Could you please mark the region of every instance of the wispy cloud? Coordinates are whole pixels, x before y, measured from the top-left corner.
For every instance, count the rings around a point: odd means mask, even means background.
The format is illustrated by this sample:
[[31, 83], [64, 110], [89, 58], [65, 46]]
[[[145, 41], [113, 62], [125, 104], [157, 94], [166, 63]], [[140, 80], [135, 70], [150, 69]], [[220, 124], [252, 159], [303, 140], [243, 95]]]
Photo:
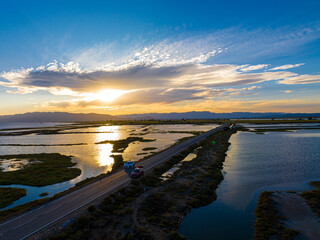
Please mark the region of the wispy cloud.
[[190, 37], [181, 40], [173, 39], [166, 39], [152, 44], [128, 43], [124, 46], [118, 43], [102, 44], [98, 44], [80, 51], [74, 52], [70, 58], [73, 62], [77, 62], [89, 70], [116, 70], [125, 69], [140, 65], [150, 65], [165, 66], [201, 63], [206, 62], [209, 58], [222, 52], [223, 50], [212, 35], [206, 35], [208, 36]]
[[294, 68], [299, 67], [305, 64], [306, 63], [301, 63], [297, 64], [289, 64], [276, 67], [269, 69], [272, 70], [284, 70]]
[[268, 64], [259, 64], [257, 65], [247, 66], [240, 69], [241, 71], [246, 72], [251, 71], [260, 70], [264, 68], [266, 68], [270, 65]]

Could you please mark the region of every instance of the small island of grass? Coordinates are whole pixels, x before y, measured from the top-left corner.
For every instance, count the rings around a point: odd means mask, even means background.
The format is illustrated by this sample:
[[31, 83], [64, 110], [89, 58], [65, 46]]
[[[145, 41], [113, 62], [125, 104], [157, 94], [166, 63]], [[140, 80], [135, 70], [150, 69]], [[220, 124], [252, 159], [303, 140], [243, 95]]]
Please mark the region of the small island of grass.
[[148, 147], [141, 149], [144, 151], [148, 151], [158, 149], [155, 147]]
[[38, 195], [41, 197], [48, 196], [50, 194], [48, 192], [44, 192]]
[[307, 191], [305, 191], [301, 193], [301, 196], [305, 198], [307, 203], [314, 212], [320, 217], [320, 181], [311, 181], [309, 184], [312, 186], [317, 188], [318, 189]]
[[143, 152], [142, 153], [138, 153], [135, 155], [147, 155], [149, 153]]
[[124, 150], [128, 147], [130, 143], [137, 141], [142, 142], [151, 142], [156, 140], [154, 139], [145, 139], [141, 137], [127, 137], [129, 138], [118, 140], [110, 140], [102, 141], [95, 144], [105, 144], [110, 143], [108, 144], [113, 144], [113, 148], [112, 152], [124, 152]]
[[18, 188], [14, 188], [0, 187], [0, 209], [6, 207], [10, 205], [15, 201], [26, 195], [26, 189]]
[[18, 170], [14, 171], [0, 171], [0, 185], [18, 184], [32, 186], [44, 186], [58, 183], [67, 181], [73, 179], [81, 174], [81, 170], [77, 168], [70, 168], [77, 164], [71, 161], [71, 156], [67, 156], [56, 153], [42, 153], [40, 154], [30, 154], [8, 155], [0, 155], [0, 159], [7, 159], [5, 160], [15, 159], [28, 160], [29, 164]]
[[260, 195], [258, 199], [257, 204], [255, 211], [256, 217], [254, 237], [255, 240], [267, 240], [275, 238], [281, 240], [292, 240], [295, 236], [299, 234], [299, 232], [293, 229], [288, 228], [283, 224], [283, 220], [285, 220], [285, 217], [280, 215], [276, 208], [275, 209], [275, 204], [272, 198], [273, 192], [264, 191]]

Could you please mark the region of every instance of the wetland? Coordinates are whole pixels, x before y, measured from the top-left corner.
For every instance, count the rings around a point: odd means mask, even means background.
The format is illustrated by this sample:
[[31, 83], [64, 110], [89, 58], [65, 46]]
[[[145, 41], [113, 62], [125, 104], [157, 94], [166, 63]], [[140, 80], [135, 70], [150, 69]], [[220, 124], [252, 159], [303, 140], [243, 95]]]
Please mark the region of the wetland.
[[[211, 239], [211, 236], [215, 236], [215, 239], [252, 239], [254, 235], [255, 210], [258, 197], [263, 191], [303, 191], [310, 190], [309, 181], [320, 179], [320, 129], [308, 129], [303, 124], [299, 127], [297, 123], [283, 124], [273, 124], [265, 125], [253, 123], [241, 124], [252, 131], [241, 131], [231, 136], [230, 141], [231, 144], [223, 167], [224, 179], [219, 186], [217, 190], [217, 200], [207, 206], [197, 209], [193, 209], [184, 219], [178, 231], [189, 239]], [[284, 129], [289, 126], [295, 130], [285, 131], [273, 131], [274, 128], [280, 128]], [[262, 134], [255, 133], [255, 128], [262, 128], [267, 130]], [[270, 127], [272, 131], [267, 131]]]
[[[1, 130], [3, 135], [0, 138], [0, 150], [1, 154], [6, 155], [6, 159], [0, 159], [0, 179], [3, 187], [21, 188], [26, 190], [27, 194], [1, 210], [11, 208], [34, 200], [43, 198], [40, 194], [47, 193], [47, 197], [51, 197], [76, 185], [81, 182], [110, 172], [114, 169], [120, 167], [123, 161], [130, 160], [137, 161], [161, 151], [183, 140], [205, 131], [220, 126], [216, 123], [202, 124], [167, 124], [147, 125], [143, 124], [117, 125], [110, 125], [110, 123], [70, 123], [68, 124], [31, 124], [24, 128], [21, 123], [17, 126], [11, 125]], [[65, 167], [65, 177], [58, 180], [59, 176], [55, 175], [58, 171], [53, 171], [46, 160], [47, 166], [41, 161], [23, 159], [21, 156], [41, 156], [53, 154], [60, 154], [55, 156], [59, 158], [68, 158], [69, 165]], [[37, 167], [44, 168], [43, 175], [39, 169], [40, 174], [35, 177]], [[144, 136], [139, 136], [142, 132]], [[20, 135], [20, 132], [25, 132]]]
[[[157, 235], [171, 239], [184, 239], [183, 235], [190, 239], [211, 239], [212, 235], [217, 239], [253, 239], [255, 232], [254, 224], [256, 220], [255, 209], [264, 209], [270, 207], [270, 201], [276, 201], [268, 194], [260, 194], [266, 191], [271, 192], [281, 191], [286, 197], [304, 193], [312, 209], [319, 209], [318, 201], [314, 200], [318, 193], [308, 182], [320, 180], [320, 149], [320, 135], [319, 122], [270, 122], [264, 123], [255, 120], [244, 123], [238, 132], [232, 135], [229, 141], [232, 145], [226, 144], [215, 138], [206, 141], [210, 143], [204, 151], [200, 146], [194, 146], [153, 170], [152, 174], [138, 180], [133, 180], [131, 186], [106, 199], [102, 206], [102, 210], [97, 206], [93, 206], [88, 209], [89, 214], [76, 221], [75, 230], [89, 219], [95, 219], [89, 227], [98, 230], [98, 236], [104, 236], [99, 226], [109, 222], [115, 230], [112, 234], [122, 232], [123, 239], [132, 239], [136, 236], [147, 237]], [[42, 193], [52, 197], [51, 187], [55, 187], [57, 193], [76, 185], [83, 179], [90, 179], [121, 167], [124, 160], [139, 160], [161, 151], [181, 141], [218, 126], [214, 124], [189, 124], [119, 125], [115, 126], [87, 123], [77, 129], [73, 126], [58, 130], [64, 134], [35, 134], [0, 137], [0, 149], [7, 150], [11, 148], [9, 155], [20, 150], [50, 149], [49, 154], [54, 149], [62, 155], [71, 156], [71, 161], [76, 164], [70, 168], [80, 168], [82, 174], [71, 180], [35, 189], [31, 186], [22, 185], [30, 194], [15, 201], [9, 208], [39, 198]], [[279, 239], [294, 238], [298, 229], [290, 228], [286, 223], [275, 229], [279, 232], [270, 232], [277, 235]], [[272, 208], [269, 215], [271, 225], [283, 223], [283, 216], [272, 215]], [[86, 169], [88, 162], [99, 162], [101, 157], [109, 163]], [[221, 155], [208, 151], [208, 146], [214, 146], [221, 149]], [[1, 139], [25, 139], [23, 141], [1, 143]], [[221, 159], [213, 165], [203, 159]], [[25, 162], [17, 160], [17, 168], [23, 168]], [[103, 154], [92, 154], [94, 149], [104, 150]], [[7, 169], [11, 163], [3, 161], [2, 168]], [[20, 184], [2, 186], [21, 188]], [[157, 208], [155, 202], [163, 204], [164, 208]], [[84, 152], [90, 155], [90, 161], [83, 160], [89, 157]], [[150, 214], [151, 209], [158, 217]], [[133, 216], [133, 222], [127, 221]], [[258, 201], [259, 194], [263, 198]], [[270, 229], [270, 225], [262, 228]], [[260, 226], [258, 221], [256, 231]], [[34, 140], [29, 142], [25, 138]], [[224, 163], [225, 151], [227, 155]], [[120, 216], [118, 220], [112, 218]], [[90, 234], [91, 230], [83, 235]], [[106, 213], [110, 214], [106, 219]], [[260, 237], [258, 239], [270, 239]], [[279, 194], [277, 200], [281, 199]]]

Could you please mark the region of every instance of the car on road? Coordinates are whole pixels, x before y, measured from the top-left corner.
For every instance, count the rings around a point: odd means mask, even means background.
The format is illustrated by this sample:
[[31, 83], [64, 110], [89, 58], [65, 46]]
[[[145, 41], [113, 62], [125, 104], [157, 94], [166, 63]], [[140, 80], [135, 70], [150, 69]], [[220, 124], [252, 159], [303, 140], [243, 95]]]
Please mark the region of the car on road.
[[138, 178], [144, 175], [144, 169], [140, 167], [138, 168], [136, 168], [132, 171], [131, 176], [133, 178]]
[[124, 168], [131, 168], [135, 167], [135, 162], [131, 161], [125, 161], [124, 164]]

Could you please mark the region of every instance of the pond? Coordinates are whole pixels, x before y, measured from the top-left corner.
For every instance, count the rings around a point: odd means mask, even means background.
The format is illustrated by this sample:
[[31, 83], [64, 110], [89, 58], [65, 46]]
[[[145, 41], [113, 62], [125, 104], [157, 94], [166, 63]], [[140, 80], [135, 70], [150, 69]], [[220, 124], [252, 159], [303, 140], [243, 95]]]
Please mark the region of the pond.
[[320, 129], [314, 130], [298, 130], [294, 132], [268, 132], [264, 134], [258, 134], [247, 132], [240, 132], [232, 136], [230, 140], [231, 145], [227, 153], [227, 157], [223, 169], [225, 177], [217, 189], [217, 200], [211, 204], [201, 208], [192, 210], [185, 218], [179, 228], [179, 232], [184, 235], [189, 239], [215, 239], [219, 240], [234, 239], [253, 239], [253, 234], [254, 230], [253, 225], [255, 220], [254, 211], [257, 199], [260, 193], [265, 190], [296, 190], [300, 191], [309, 188], [308, 183], [311, 180], [320, 180]]

